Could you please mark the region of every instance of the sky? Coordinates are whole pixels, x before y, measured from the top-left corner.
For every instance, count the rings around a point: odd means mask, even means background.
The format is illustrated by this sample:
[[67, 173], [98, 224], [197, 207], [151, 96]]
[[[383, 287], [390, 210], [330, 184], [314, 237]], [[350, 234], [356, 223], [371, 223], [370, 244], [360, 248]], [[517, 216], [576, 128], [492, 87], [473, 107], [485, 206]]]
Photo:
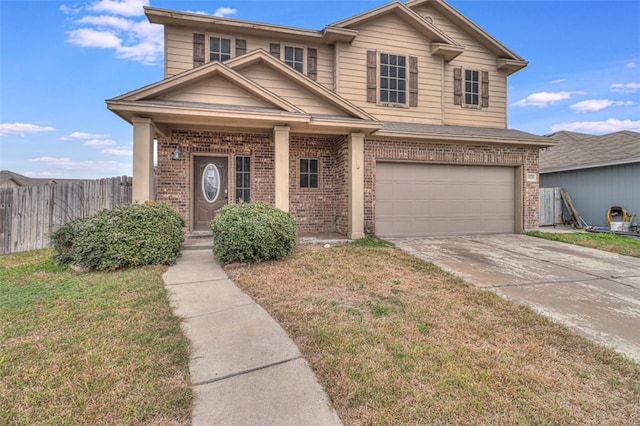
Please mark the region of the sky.
[[[163, 26], [149, 24], [143, 13], [143, 5], [319, 30], [329, 24], [387, 3], [387, 0], [291, 0], [269, 1], [199, 0], [69, 0], [0, 0], [0, 168], [39, 178], [74, 178], [91, 179], [132, 174], [132, 126], [106, 109], [105, 100], [163, 79]], [[623, 130], [640, 131], [640, 0], [570, 1], [536, 0], [449, 0], [451, 5], [528, 62], [527, 67], [508, 78], [508, 127], [540, 135], [566, 130], [592, 134], [603, 134]]]

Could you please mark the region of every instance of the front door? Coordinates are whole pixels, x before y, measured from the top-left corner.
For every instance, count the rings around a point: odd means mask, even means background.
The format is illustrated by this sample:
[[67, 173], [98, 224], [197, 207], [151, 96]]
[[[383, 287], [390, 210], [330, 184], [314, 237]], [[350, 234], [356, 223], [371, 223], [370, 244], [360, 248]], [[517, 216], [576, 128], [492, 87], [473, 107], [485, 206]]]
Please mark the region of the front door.
[[228, 161], [227, 157], [194, 156], [193, 197], [193, 231], [210, 231], [210, 223], [214, 216], [216, 210], [227, 204], [228, 200]]

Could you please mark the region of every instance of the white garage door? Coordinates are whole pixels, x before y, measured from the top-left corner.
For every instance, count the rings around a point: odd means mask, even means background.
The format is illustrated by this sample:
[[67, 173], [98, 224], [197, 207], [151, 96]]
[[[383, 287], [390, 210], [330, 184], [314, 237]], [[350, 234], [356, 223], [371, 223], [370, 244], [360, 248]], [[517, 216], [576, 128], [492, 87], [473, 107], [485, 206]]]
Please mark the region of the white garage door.
[[382, 237], [426, 236], [489, 233], [515, 233], [515, 169], [511, 167], [497, 167], [441, 165], [402, 163], [376, 163], [376, 234]]

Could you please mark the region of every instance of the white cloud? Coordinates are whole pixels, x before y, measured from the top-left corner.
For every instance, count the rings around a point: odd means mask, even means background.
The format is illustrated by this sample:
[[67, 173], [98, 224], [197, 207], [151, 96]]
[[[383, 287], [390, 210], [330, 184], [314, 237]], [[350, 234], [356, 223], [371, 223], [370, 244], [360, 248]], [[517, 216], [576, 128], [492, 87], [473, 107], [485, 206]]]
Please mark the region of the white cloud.
[[102, 153], [119, 156], [131, 156], [133, 155], [133, 151], [124, 147], [118, 147], [116, 148], [109, 148], [101, 150]]
[[105, 134], [95, 134], [83, 132], [72, 132], [70, 135], [59, 138], [59, 139], [64, 141], [73, 140], [81, 140], [88, 139], [105, 138], [109, 136]]
[[122, 40], [110, 31], [103, 31], [86, 28], [80, 28], [67, 32], [68, 36], [68, 42], [79, 46], [86, 47], [109, 48], [115, 48], [117, 49], [121, 46]]
[[640, 83], [636, 82], [632, 82], [630, 83], [617, 83], [611, 84], [610, 88], [614, 91], [625, 92], [633, 92], [637, 90], [640, 90]]
[[27, 134], [47, 132], [57, 130], [53, 127], [47, 126], [42, 126], [34, 124], [24, 123], [0, 123], [0, 135], [17, 135], [24, 136]]
[[115, 171], [127, 173], [130, 171], [131, 165], [128, 163], [113, 161], [97, 161], [89, 160], [83, 161], [73, 160], [67, 157], [50, 157], [46, 156], [31, 159], [30, 161], [44, 164], [48, 167], [56, 169], [69, 170], [90, 170], [94, 171], [99, 170], [103, 170], [106, 172], [110, 172]]
[[557, 84], [562, 83], [567, 81], [567, 79], [565, 78], [561, 78], [563, 79], [559, 79], [551, 81], [552, 84]]
[[605, 99], [592, 99], [579, 102], [570, 106], [570, 108], [578, 112], [589, 112], [598, 111], [607, 108], [611, 106], [629, 106], [633, 105], [633, 101], [616, 101]]
[[616, 132], [623, 130], [640, 131], [640, 120], [620, 120], [612, 118], [604, 121], [593, 121], [569, 122], [553, 125], [551, 131], [553, 133], [564, 130], [584, 133], [601, 134]]
[[560, 101], [570, 99], [572, 96], [584, 94], [584, 92], [574, 91], [564, 91], [560, 92], [542, 92], [534, 93], [510, 105], [523, 107], [527, 106], [544, 107]]
[[632, 61], [626, 64], [626, 68], [631, 69], [635, 68], [636, 67], [636, 63]]
[[149, 5], [149, 0], [100, 0], [90, 6], [89, 9], [96, 12], [107, 12], [115, 15], [130, 16], [140, 16], [144, 14], [143, 6]]
[[67, 42], [83, 47], [104, 48], [114, 49], [118, 58], [127, 59], [148, 64], [157, 64], [162, 56], [164, 39], [162, 25], [151, 24], [144, 19], [141, 20], [133, 17], [143, 14], [142, 6], [148, 4], [148, 1], [136, 0], [121, 1], [109, 0], [100, 0], [87, 9], [94, 12], [100, 12], [100, 15], [86, 15], [73, 22], [80, 27], [67, 32]]
[[226, 7], [220, 7], [214, 12], [213, 16], [220, 17], [226, 17], [227, 15], [231, 15], [237, 13], [237, 9], [230, 8]]
[[106, 139], [92, 139], [84, 143], [84, 146], [93, 147], [99, 148], [107, 146], [112, 146], [116, 144], [116, 142], [112, 140]]

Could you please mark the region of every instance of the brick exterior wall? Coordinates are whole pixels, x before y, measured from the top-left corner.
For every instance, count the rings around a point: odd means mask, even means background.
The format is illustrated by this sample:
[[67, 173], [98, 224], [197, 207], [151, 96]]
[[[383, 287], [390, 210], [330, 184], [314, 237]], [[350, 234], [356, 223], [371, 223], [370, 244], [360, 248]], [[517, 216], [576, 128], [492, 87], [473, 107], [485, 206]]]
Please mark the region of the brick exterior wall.
[[[523, 173], [522, 192], [523, 196], [522, 207], [523, 216], [522, 221], [524, 230], [537, 228], [539, 223], [538, 207], [539, 201], [537, 176], [539, 171], [538, 166], [538, 148], [532, 147], [477, 145], [439, 143], [427, 143], [423, 141], [366, 139], [365, 144], [364, 187], [365, 221], [365, 233], [370, 234], [375, 233], [375, 197], [376, 181], [375, 177], [376, 161], [395, 160], [440, 163], [438, 164], [496, 165], [523, 166]], [[527, 182], [526, 174], [536, 174], [536, 182]]]
[[[219, 155], [229, 157], [229, 202], [235, 202], [235, 155], [247, 155], [251, 157], [251, 191], [252, 201], [275, 203], [274, 156], [274, 144], [270, 133], [244, 133], [195, 130], [173, 130], [170, 140], [158, 140], [157, 199], [173, 206], [187, 222], [187, 229], [191, 228], [191, 215], [192, 155]], [[348, 234], [348, 143], [346, 137], [301, 136], [292, 134], [290, 138], [290, 211], [296, 219], [299, 233], [335, 232]], [[522, 196], [523, 229], [537, 228], [539, 222], [538, 213], [538, 182], [527, 182], [527, 174], [538, 176], [538, 148], [526, 147], [430, 143], [406, 140], [402, 141], [374, 139], [365, 139], [364, 189], [364, 211], [365, 233], [375, 233], [375, 175], [376, 161], [397, 160], [446, 164], [472, 164], [523, 166]], [[300, 188], [299, 181], [300, 158], [315, 158], [319, 160], [319, 188]], [[172, 154], [178, 143], [182, 150], [182, 160], [171, 160]]]
[[[191, 228], [191, 213], [192, 161], [193, 155], [227, 156], [229, 160], [229, 202], [235, 202], [235, 155], [246, 155], [251, 157], [251, 201], [275, 203], [274, 144], [270, 133], [242, 133], [193, 130], [173, 130], [170, 140], [158, 140], [157, 194], [156, 199], [172, 205], [187, 222], [187, 229]], [[313, 137], [290, 135], [290, 211], [296, 219], [299, 233], [338, 232], [346, 233], [346, 211], [337, 212], [337, 208], [346, 209], [347, 201], [346, 170], [335, 173], [337, 147], [346, 146], [343, 137]], [[299, 158], [315, 158], [319, 160], [319, 188], [299, 188]], [[182, 160], [171, 160], [172, 154], [178, 144], [182, 151]], [[340, 231], [336, 225], [340, 221]]]
[[[251, 193], [252, 201], [274, 203], [275, 199], [274, 160], [274, 145], [270, 133], [240, 133], [187, 130], [173, 130], [171, 140], [158, 139], [157, 180], [156, 199], [167, 203], [175, 208], [187, 223], [187, 229], [191, 229], [191, 214], [192, 204], [191, 200], [192, 170], [192, 155], [228, 156], [229, 160], [229, 202], [235, 202], [235, 155], [246, 155], [251, 157]], [[178, 143], [182, 147], [182, 160], [171, 160], [172, 154]]]

